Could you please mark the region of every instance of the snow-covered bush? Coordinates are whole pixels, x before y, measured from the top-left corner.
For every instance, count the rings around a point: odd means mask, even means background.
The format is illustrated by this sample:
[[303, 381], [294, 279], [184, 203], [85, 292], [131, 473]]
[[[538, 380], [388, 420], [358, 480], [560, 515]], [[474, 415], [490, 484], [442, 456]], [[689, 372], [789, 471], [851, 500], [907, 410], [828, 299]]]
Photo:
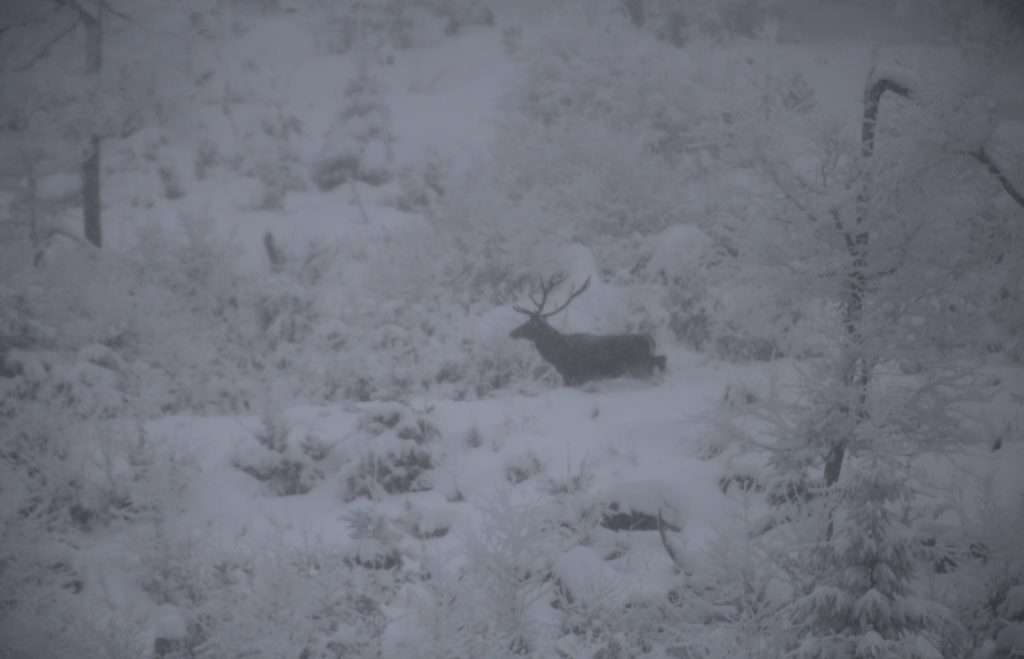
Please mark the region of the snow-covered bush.
[[667, 229], [658, 236], [651, 256], [645, 267], [645, 274], [665, 286], [667, 299], [666, 309], [668, 314], [667, 324], [675, 338], [698, 350], [705, 349], [711, 337], [711, 314], [714, 308], [710, 299], [710, 285], [709, 278], [713, 276], [711, 269], [724, 257], [717, 254], [708, 235], [692, 225], [680, 224]]
[[390, 181], [394, 177], [392, 148], [395, 138], [390, 127], [390, 117], [380, 80], [372, 74], [368, 65], [364, 63], [344, 88], [345, 103], [339, 112], [334, 126], [329, 134], [320, 159], [313, 167], [312, 178], [321, 191], [327, 191], [349, 182], [380, 186]]
[[438, 155], [434, 155], [415, 168], [409, 164], [398, 169], [397, 178], [398, 191], [391, 203], [398, 209], [407, 213], [431, 213], [444, 199], [451, 175], [451, 163]]
[[[654, 156], [658, 165], [669, 165], [668, 179], [674, 173], [703, 178], [741, 153], [745, 115], [757, 107], [759, 82], [756, 70], [738, 54], [712, 48], [693, 48], [683, 53], [656, 43], [639, 42], [631, 32], [612, 25], [605, 31], [581, 31], [558, 23], [536, 38], [522, 76], [507, 98], [510, 123], [518, 116], [527, 123], [511, 123], [505, 130], [511, 137], [529, 138], [528, 147], [535, 148], [546, 137], [585, 148], [585, 137], [596, 138], [596, 127], [612, 134], [595, 148], [593, 165], [607, 160], [608, 181], [628, 174], [631, 166], [647, 172], [643, 162]], [[617, 159], [613, 149], [629, 146], [631, 138], [640, 148]], [[573, 126], [584, 126], [584, 134], [572, 133]], [[737, 90], [738, 78], [751, 84]], [[673, 190], [661, 190], [660, 195], [672, 195]], [[541, 127], [555, 130], [547, 133], [537, 130]], [[644, 181], [639, 175], [633, 185]], [[527, 172], [511, 172], [525, 177]], [[657, 166], [650, 173], [665, 169]]]
[[263, 210], [283, 210], [285, 197], [288, 192], [304, 190], [307, 186], [304, 174], [304, 163], [297, 151], [294, 141], [303, 131], [301, 120], [279, 108], [271, 108], [263, 113], [259, 126], [245, 142], [248, 151], [244, 156], [243, 171], [262, 182], [262, 194], [253, 207]]
[[[67, 594], [75, 582], [60, 583], [60, 568], [49, 570], [42, 566], [29, 564], [5, 554], [3, 569], [0, 569], [0, 585], [6, 595], [0, 609], [0, 637], [5, 641], [1, 656], [6, 658], [75, 656], [84, 659], [126, 659], [147, 655], [150, 650], [136, 629], [129, 624], [105, 626], [97, 622], [88, 610], [68, 598]], [[10, 547], [19, 540], [5, 534], [5, 543]], [[31, 549], [38, 553], [39, 548], [37, 544]], [[18, 552], [23, 556], [30, 552]]]
[[[1018, 505], [1000, 506], [995, 499], [991, 479], [981, 486], [981, 514], [965, 526], [951, 525], [949, 532], [933, 543], [939, 569], [930, 579], [963, 628], [964, 635], [944, 639], [952, 651], [964, 653], [972, 650], [984, 657], [1012, 657], [1015, 640], [1017, 653], [1021, 650], [1019, 643], [1024, 624], [1024, 560], [1015, 549], [1024, 539], [1024, 513]], [[962, 482], [957, 489], [962, 492]]]
[[535, 455], [528, 452], [511, 457], [504, 465], [505, 478], [512, 485], [518, 484], [543, 473], [543, 465]]
[[284, 416], [267, 411], [255, 436], [258, 446], [254, 446], [237, 456], [235, 462], [239, 469], [266, 483], [272, 494], [279, 496], [289, 496], [307, 493], [333, 466], [326, 463], [332, 449], [322, 438], [307, 434], [300, 437], [292, 432]]
[[620, 0], [621, 8], [633, 25], [676, 47], [683, 47], [695, 40], [703, 39], [722, 40], [739, 37], [751, 38], [759, 36], [770, 17], [775, 4], [774, 0], [705, 0], [683, 3], [672, 0]]
[[215, 598], [199, 609], [204, 619], [204, 640], [193, 656], [214, 657], [246, 655], [320, 657], [381, 656], [381, 643], [388, 620], [385, 610], [394, 594], [393, 579], [376, 571], [351, 566], [345, 557], [329, 546], [315, 545], [304, 551], [282, 547], [274, 551], [251, 555], [235, 569], [222, 570], [223, 582], [208, 592]]
[[257, 398], [262, 385], [258, 377], [240, 378], [242, 372], [255, 375], [264, 364], [257, 319], [257, 300], [262, 289], [249, 286], [230, 266], [231, 247], [214, 233], [209, 218], [185, 216], [180, 235], [152, 226], [141, 232], [137, 260], [128, 265], [137, 294], [130, 297], [130, 331], [124, 333], [122, 353], [134, 376], [135, 392], [144, 408], [170, 412], [182, 410], [241, 410]]
[[136, 472], [130, 431], [119, 418], [131, 413], [134, 383], [118, 344], [132, 320], [121, 301], [110, 297], [128, 296], [132, 289], [118, 263], [102, 260], [89, 248], [76, 244], [69, 248], [60, 264], [26, 270], [0, 284], [0, 412], [5, 430], [0, 435], [0, 466], [4, 505], [2, 523], [16, 535], [34, 527], [60, 533], [75, 528], [85, 531], [137, 515], [141, 504], [132, 498], [131, 479]]
[[556, 645], [565, 653], [571, 646], [573, 655], [578, 656], [583, 651], [598, 651], [593, 656], [599, 656], [602, 645], [610, 655], [617, 647], [623, 652], [623, 637], [619, 635], [620, 625], [615, 613], [625, 602], [623, 577], [603, 563], [601, 557], [592, 547], [578, 546], [566, 552], [555, 561], [552, 567], [553, 581], [552, 606], [559, 611], [561, 637]]
[[713, 351], [720, 358], [736, 360], [769, 360], [784, 356], [804, 356], [815, 353], [816, 346], [808, 339], [811, 331], [820, 321], [815, 312], [819, 305], [776, 290], [768, 284], [775, 273], [769, 269], [737, 265], [739, 272], [724, 286], [714, 286], [711, 291], [710, 332]]
[[482, 618], [475, 618], [481, 622], [487, 621], [486, 648], [495, 653], [527, 654], [539, 651], [539, 644], [548, 636], [541, 631], [544, 610], [548, 607], [543, 599], [551, 591], [546, 579], [559, 537], [541, 506], [525, 506], [513, 504], [507, 494], [498, 494], [483, 506], [486, 521], [478, 534], [468, 539], [465, 548], [470, 581], [479, 593]]
[[[776, 552], [785, 544], [777, 537], [764, 531], [765, 520], [763, 499], [751, 491], [733, 492], [740, 503], [734, 515], [723, 522], [702, 558], [705, 569], [676, 592], [693, 600], [693, 611], [720, 621], [717, 629], [705, 629], [705, 637], [717, 656], [777, 656], [784, 653], [785, 629], [783, 610], [792, 596], [784, 562], [778, 560]], [[720, 633], [726, 628], [731, 633]]]
[[425, 578], [410, 585], [404, 593], [413, 604], [410, 618], [404, 632], [395, 640], [395, 659], [446, 659], [452, 657], [487, 657], [487, 621], [480, 607], [481, 593], [472, 587], [471, 577], [448, 560], [443, 560], [436, 556], [426, 555], [423, 562]]
[[480, 25], [487, 26], [494, 24], [494, 15], [485, 0], [418, 0], [419, 4], [433, 12], [445, 22], [444, 30], [445, 34], [453, 35], [459, 33], [463, 27]]
[[418, 413], [401, 404], [393, 403], [381, 403], [366, 412], [360, 422], [360, 436], [364, 438], [363, 448], [357, 448], [353, 463], [346, 470], [346, 500], [350, 501], [359, 498], [379, 499], [386, 494], [398, 494], [433, 489], [431, 473], [435, 465], [435, 449], [432, 445], [438, 437], [438, 431], [425, 413]]
[[370, 508], [359, 508], [347, 515], [346, 520], [350, 526], [353, 543], [343, 553], [346, 565], [352, 567], [356, 566], [368, 570], [382, 570], [387, 571], [398, 570], [402, 568], [404, 560], [398, 546], [399, 534], [392, 521]]
[[319, 49], [330, 54], [345, 54], [356, 48], [368, 49], [407, 48], [413, 44], [413, 22], [410, 15], [410, 3], [403, 0], [383, 0], [371, 3], [355, 2], [340, 3], [329, 0], [314, 0], [311, 27], [318, 40]]
[[267, 347], [272, 353], [285, 346], [295, 346], [310, 340], [317, 324], [321, 321], [322, 316], [316, 306], [315, 292], [297, 282], [284, 278], [273, 278], [256, 292], [253, 301], [258, 322], [258, 329], [262, 339]]

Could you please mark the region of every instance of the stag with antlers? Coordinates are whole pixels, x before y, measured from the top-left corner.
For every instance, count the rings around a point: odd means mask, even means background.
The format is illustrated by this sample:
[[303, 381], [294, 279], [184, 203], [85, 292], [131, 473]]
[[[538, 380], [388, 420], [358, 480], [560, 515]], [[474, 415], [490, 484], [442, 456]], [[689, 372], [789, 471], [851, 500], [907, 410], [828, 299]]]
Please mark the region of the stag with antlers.
[[654, 342], [651, 336], [640, 334], [598, 335], [580, 333], [574, 334], [562, 334], [548, 323], [547, 319], [567, 308], [571, 302], [589, 288], [590, 277], [578, 288], [573, 288], [565, 302], [550, 312], [544, 310], [551, 292], [566, 280], [566, 273], [540, 281], [540, 299], [529, 296], [536, 309], [531, 310], [515, 305], [513, 310], [528, 316], [528, 320], [510, 333], [511, 338], [531, 340], [543, 359], [557, 370], [567, 385], [573, 386], [592, 380], [624, 376], [641, 377], [651, 376], [656, 368], [663, 372], [666, 366], [666, 357], [653, 354]]

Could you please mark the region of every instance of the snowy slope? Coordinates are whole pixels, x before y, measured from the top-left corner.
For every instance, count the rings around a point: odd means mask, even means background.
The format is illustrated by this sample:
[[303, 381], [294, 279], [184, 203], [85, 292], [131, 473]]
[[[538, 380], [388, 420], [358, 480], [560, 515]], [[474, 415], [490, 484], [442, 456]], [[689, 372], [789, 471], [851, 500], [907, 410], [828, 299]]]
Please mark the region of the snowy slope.
[[[776, 575], [758, 574], [756, 536], [772, 524], [762, 496], [769, 452], [743, 441], [725, 410], [792, 401], [803, 364], [787, 360], [732, 365], [676, 346], [658, 327], [659, 352], [668, 355], [668, 373], [650, 380], [614, 380], [572, 389], [533, 375], [472, 400], [447, 399], [443, 387], [399, 401], [341, 402], [315, 405], [283, 399], [245, 401], [248, 415], [206, 416], [177, 414], [126, 421], [134, 430], [109, 438], [109, 454], [81, 458], [98, 487], [86, 495], [115, 510], [119, 497], [146, 505], [82, 533], [73, 545], [45, 547], [47, 562], [68, 573], [69, 611], [130, 628], [141, 656], [152, 656], [154, 640], [196, 643], [209, 657], [229, 649], [248, 656], [284, 656], [312, 637], [325, 643], [307, 656], [507, 656], [515, 649], [472, 645], [488, 635], [556, 639], [559, 619], [592, 645], [559, 647], [562, 656], [618, 656], [601, 632], [617, 616], [638, 634], [688, 636], [668, 623], [685, 590], [757, 577], [764, 611], [794, 587]], [[357, 294], [367, 288], [401, 307], [407, 279], [388, 279], [389, 260], [413, 254], [428, 266], [432, 219], [428, 213], [397, 209], [397, 186], [345, 185], [325, 193], [308, 184], [285, 191], [278, 207], [260, 203], [259, 174], [232, 169], [230, 154], [250, 149], [271, 163], [279, 156], [259, 135], [267, 117], [294, 116], [302, 119], [280, 160], [315, 163], [333, 136], [347, 81], [359, 71], [354, 56], [319, 54], [298, 17], [275, 17], [226, 42], [213, 79], [232, 88], [221, 103], [205, 98], [189, 121], [204, 126], [225, 158], [200, 175], [189, 125], [170, 129], [171, 137], [143, 131], [111, 161], [107, 247], [124, 253], [136, 249], [153, 226], [184, 241], [198, 225], [233, 248], [231, 268], [254, 274], [268, 270], [263, 238], [268, 229], [292, 254], [312, 245], [340, 245], [345, 261], [318, 299], [331, 322], [368, 301]], [[488, 157], [502, 100], [520, 64], [502, 39], [502, 27], [544, 19], [544, 2], [518, 5], [498, 27], [472, 27], [451, 38], [423, 35], [415, 47], [371, 62], [388, 104], [395, 169], [444, 164], [457, 177], [471, 172]], [[767, 79], [802, 75], [818, 108], [852, 133], [859, 130], [863, 83], [881, 59], [907, 65], [951, 55], [947, 49], [907, 44], [906, 32], [886, 32], [875, 39], [839, 39], [887, 21], [886, 3], [872, 3], [872, 11], [851, 11], [862, 24], [822, 23], [812, 11], [798, 12], [780, 29], [778, 42], [737, 46]], [[555, 324], [564, 330], [619, 332], [631, 319], [626, 288], [605, 280], [591, 250], [574, 245], [556, 251], [574, 281], [593, 276], [594, 289]], [[955, 466], [927, 459], [914, 466], [934, 490], [958, 485], [959, 468], [992, 481], [997, 503], [1011, 505], [1024, 494], [1018, 477], [1024, 446], [1008, 441], [1000, 453], [973, 450]], [[733, 590], [691, 615], [723, 628], [719, 656], [740, 656], [726, 636], [756, 637], [763, 619], [743, 618]], [[463, 333], [514, 350], [505, 334], [518, 321], [507, 304], [476, 315], [455, 307], [442, 310], [467, 326]], [[148, 144], [184, 182], [182, 195], [167, 194], [167, 184], [132, 169], [129, 158]], [[655, 265], [669, 272], [684, 257], [698, 258], [700, 233], [687, 224], [677, 253], [656, 252]], [[506, 567], [519, 591], [509, 604], [487, 590]], [[1024, 390], [1019, 369], [1000, 372], [1006, 393]], [[321, 357], [324, 371], [348, 367], [342, 348]], [[1011, 409], [1010, 393], [978, 412]], [[357, 644], [365, 632], [382, 645], [375, 652]], [[952, 514], [947, 508], [932, 519], [938, 533]], [[998, 135], [1007, 144], [1019, 134], [1015, 124]], [[409, 252], [379, 249], [406, 239]], [[959, 514], [983, 514], [972, 500]], [[385, 349], [356, 358], [383, 361]], [[524, 628], [510, 631], [500, 626], [508, 619]], [[628, 616], [646, 616], [650, 629]], [[203, 626], [218, 619], [216, 635]]]
[[[68, 563], [85, 584], [79, 601], [104, 617], [130, 616], [148, 638], [187, 638], [189, 620], [216, 599], [191, 611], [153, 602], [160, 589], [209, 588], [217, 570], [246, 570], [250, 577], [230, 577], [225, 594], [260, 597], [261, 580], [280, 563], [288, 588], [305, 586], [301, 563], [340, 560], [389, 577], [395, 559], [408, 576], [428, 569], [436, 578], [464, 579], [479, 567], [480, 551], [498, 533], [520, 532], [536, 553], [527, 562], [549, 576], [530, 582], [538, 596], [529, 618], [542, 627], [556, 624], [559, 614], [549, 606], [563, 592], [612, 610], [629, 602], [663, 598], [679, 580], [713, 578], [744, 553], [739, 537], [767, 521], [767, 510], [744, 490], [762, 479], [768, 454], [735, 442], [714, 422], [716, 409], [741, 407], [785, 391], [794, 376], [792, 363], [732, 366], [673, 351], [668, 375], [655, 381], [614, 380], [577, 389], [557, 387], [531, 395], [503, 394], [477, 401], [418, 400], [279, 409], [272, 418], [168, 416], [146, 424], [146, 493], [156, 506], [154, 519], [83, 538], [77, 548], [53, 551], [52, 560]], [[921, 460], [919, 477], [933, 488], [950, 487], [961, 468], [988, 477], [998, 490], [997, 500], [1008, 504], [1022, 495], [1016, 469], [1024, 455], [1019, 444], [951, 466], [944, 461]], [[388, 656], [420, 656], [417, 648], [436, 603], [426, 598], [417, 579], [394, 583], [383, 649]], [[430, 466], [391, 492], [394, 457], [409, 449], [430, 456]], [[357, 520], [366, 515], [378, 525], [368, 536]], [[160, 566], [170, 571], [159, 584], [146, 575]], [[273, 471], [290, 460], [300, 471]], [[660, 516], [665, 535], [650, 523]], [[274, 646], [269, 638], [258, 642], [267, 651]], [[276, 449], [262, 439], [277, 435]], [[280, 489], [298, 483], [297, 492]]]

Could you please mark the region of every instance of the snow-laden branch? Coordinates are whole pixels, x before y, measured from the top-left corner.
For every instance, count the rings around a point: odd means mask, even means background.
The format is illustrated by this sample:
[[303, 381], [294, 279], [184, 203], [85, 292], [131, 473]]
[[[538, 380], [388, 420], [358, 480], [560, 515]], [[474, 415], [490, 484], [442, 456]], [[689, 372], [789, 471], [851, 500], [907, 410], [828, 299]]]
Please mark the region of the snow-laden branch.
[[[969, 154], [988, 169], [999, 181], [1008, 194], [1019, 205], [1024, 207], [1024, 195], [1021, 191], [1023, 186], [1018, 185], [1024, 177], [1024, 148], [1019, 147], [1024, 143], [1024, 122], [1015, 122], [1005, 121], [998, 126], [993, 134], [988, 147], [984, 145], [975, 152]], [[1015, 158], [1016, 166], [1008, 161], [1008, 157]], [[1011, 149], [1010, 144], [1017, 147], [1014, 151], [1007, 153]], [[992, 143], [996, 143], [996, 148], [991, 148]], [[1002, 145], [1006, 145], [1006, 149], [998, 148]]]
[[[908, 99], [919, 84], [911, 71], [897, 67], [875, 68], [869, 77], [869, 82], [864, 94], [864, 109], [862, 129], [862, 154], [866, 157], [870, 157], [874, 150], [875, 130], [880, 100], [887, 91]], [[1004, 189], [1017, 204], [1024, 208], [1024, 194], [1014, 178], [1020, 179], [1007, 174], [1014, 169], [1001, 158], [1001, 152], [995, 152], [983, 145], [975, 151], [966, 153], [983, 165], [1000, 183]], [[992, 137], [1008, 144], [1021, 143], [1021, 136], [1024, 136], [1024, 125], [1017, 122], [1004, 122], [998, 126]]]

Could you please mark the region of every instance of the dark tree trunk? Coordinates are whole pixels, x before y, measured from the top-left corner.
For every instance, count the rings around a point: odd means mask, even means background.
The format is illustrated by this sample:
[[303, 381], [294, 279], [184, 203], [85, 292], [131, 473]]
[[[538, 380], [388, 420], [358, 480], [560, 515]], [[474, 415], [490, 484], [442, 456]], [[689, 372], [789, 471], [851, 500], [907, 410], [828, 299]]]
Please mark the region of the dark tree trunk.
[[[96, 247], [102, 247], [101, 165], [101, 137], [96, 129], [89, 139], [89, 148], [82, 166], [81, 175], [84, 228], [85, 238]], [[99, 87], [99, 80], [102, 64], [103, 13], [105, 4], [101, 1], [97, 3], [95, 16], [80, 8], [80, 13], [86, 34], [86, 56], [87, 74], [91, 76], [95, 85]]]
[[99, 137], [94, 135], [90, 139], [90, 150], [82, 166], [82, 183], [84, 234], [86, 239], [97, 248], [102, 246], [101, 184], [100, 169], [101, 143]]
[[26, 204], [29, 226], [30, 242], [34, 251], [40, 243], [39, 224], [38, 191], [38, 181], [35, 164], [30, 156], [28, 159], [28, 165], [26, 175]]
[[[866, 268], [871, 235], [865, 227], [868, 201], [871, 193], [871, 176], [865, 176], [858, 198], [855, 226], [851, 229], [843, 226], [842, 219], [837, 213], [834, 220], [842, 232], [850, 262], [850, 268], [845, 277], [841, 291], [843, 324], [846, 335], [847, 363], [842, 374], [843, 384], [847, 390], [856, 393], [839, 407], [844, 422], [838, 434], [833, 438], [825, 459], [825, 485], [830, 488], [838, 482], [847, 450], [858, 427], [868, 418], [867, 393], [871, 377], [871, 361], [864, 352], [864, 339], [862, 327], [867, 281]], [[909, 90], [894, 81], [880, 78], [865, 89], [862, 124], [862, 155], [866, 162], [873, 156], [876, 125], [880, 101], [886, 90], [904, 97], [909, 96]], [[826, 535], [831, 538], [834, 526], [830, 519]]]

